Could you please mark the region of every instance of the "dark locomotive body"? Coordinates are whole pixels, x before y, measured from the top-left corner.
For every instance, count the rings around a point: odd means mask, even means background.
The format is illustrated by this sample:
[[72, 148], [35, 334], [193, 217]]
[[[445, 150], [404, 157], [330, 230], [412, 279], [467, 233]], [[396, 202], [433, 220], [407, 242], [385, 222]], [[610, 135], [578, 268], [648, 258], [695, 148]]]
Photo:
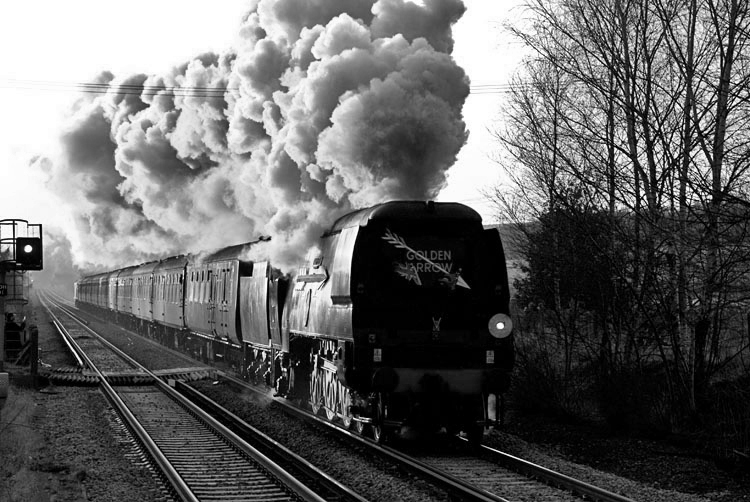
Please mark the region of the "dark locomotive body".
[[184, 348], [202, 359], [234, 367], [249, 379], [274, 385], [277, 393], [310, 405], [312, 409], [360, 429], [369, 424], [378, 439], [411, 424], [418, 429], [464, 431], [478, 441], [487, 418], [487, 395], [506, 391], [513, 362], [508, 283], [502, 246], [497, 230], [484, 230], [478, 213], [463, 205], [450, 203], [390, 202], [349, 214], [336, 222], [293, 276], [286, 276], [266, 262], [252, 262], [247, 259], [250, 244], [233, 246], [204, 257], [176, 257], [82, 279], [76, 286], [77, 304], [106, 313], [170, 346]]

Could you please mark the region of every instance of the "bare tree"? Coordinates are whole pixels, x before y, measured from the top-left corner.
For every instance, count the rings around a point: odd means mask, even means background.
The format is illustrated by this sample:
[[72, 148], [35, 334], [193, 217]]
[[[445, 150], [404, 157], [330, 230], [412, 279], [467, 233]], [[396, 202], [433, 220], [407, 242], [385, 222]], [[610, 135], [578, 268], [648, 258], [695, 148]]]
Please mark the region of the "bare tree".
[[[533, 51], [513, 85], [505, 109], [506, 127], [495, 134], [510, 155], [499, 161], [511, 179], [512, 190], [498, 188], [493, 195], [501, 212], [528, 230], [527, 223], [543, 213], [553, 214], [573, 190], [585, 198], [590, 207], [609, 214], [608, 239], [596, 241], [602, 255], [610, 258], [611, 302], [600, 307], [598, 357], [609, 364], [645, 364], [656, 354], [663, 363], [670, 392], [695, 413], [701, 393], [713, 375], [727, 366], [746, 347], [729, 339], [739, 310], [747, 309], [749, 260], [748, 239], [750, 164], [750, 61], [747, 57], [750, 25], [747, 3], [739, 0], [529, 0], [526, 5], [531, 30], [510, 30]], [[560, 283], [560, 270], [554, 267], [550, 281]], [[554, 310], [564, 311], [558, 293]]]

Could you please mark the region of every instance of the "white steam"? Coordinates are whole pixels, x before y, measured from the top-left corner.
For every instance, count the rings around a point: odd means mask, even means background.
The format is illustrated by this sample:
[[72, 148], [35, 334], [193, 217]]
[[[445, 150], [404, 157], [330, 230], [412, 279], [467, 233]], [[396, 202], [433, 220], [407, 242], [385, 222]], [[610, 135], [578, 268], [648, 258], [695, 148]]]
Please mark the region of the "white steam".
[[112, 267], [160, 256], [232, 245], [269, 234], [273, 239], [262, 249], [277, 266], [288, 267], [297, 262], [335, 218], [350, 210], [393, 199], [427, 199], [435, 197], [446, 182], [446, 173], [468, 137], [460, 111], [469, 91], [468, 78], [452, 58], [451, 26], [465, 11], [460, 0], [426, 0], [422, 5], [404, 0], [262, 0], [253, 2], [240, 27], [241, 42], [226, 54], [204, 54], [162, 75], [135, 75], [120, 80], [105, 71], [96, 81], [111, 85], [107, 94], [83, 96], [75, 105], [66, 129], [61, 136], [62, 158], [37, 160], [48, 174], [48, 186], [71, 210], [77, 231], [71, 238], [78, 262]]

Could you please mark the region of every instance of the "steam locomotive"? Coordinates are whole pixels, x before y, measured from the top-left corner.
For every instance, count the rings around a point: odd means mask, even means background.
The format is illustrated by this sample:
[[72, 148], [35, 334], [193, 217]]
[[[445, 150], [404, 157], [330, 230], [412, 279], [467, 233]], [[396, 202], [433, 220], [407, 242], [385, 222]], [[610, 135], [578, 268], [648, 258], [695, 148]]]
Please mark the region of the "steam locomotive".
[[512, 324], [509, 314], [509, 290], [502, 243], [497, 229], [484, 229], [479, 215], [472, 208], [456, 203], [393, 201], [353, 212], [337, 220], [321, 238], [318, 247], [294, 274], [284, 274], [268, 262], [247, 260], [249, 250], [256, 242], [227, 247], [209, 255], [183, 255], [81, 278], [75, 285], [76, 304], [174, 347], [189, 351], [204, 360], [238, 370], [247, 380], [264, 381], [279, 394], [360, 432], [368, 430], [380, 441], [409, 427], [427, 430], [463, 431], [473, 443], [480, 443], [488, 417], [488, 395], [500, 395], [508, 389], [514, 360]]

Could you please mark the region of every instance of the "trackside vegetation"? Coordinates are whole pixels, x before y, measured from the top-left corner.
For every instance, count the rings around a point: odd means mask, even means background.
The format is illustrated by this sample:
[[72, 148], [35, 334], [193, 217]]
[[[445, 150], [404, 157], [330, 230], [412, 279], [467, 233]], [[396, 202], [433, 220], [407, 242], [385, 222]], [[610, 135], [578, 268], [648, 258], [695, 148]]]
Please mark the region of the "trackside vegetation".
[[488, 194], [517, 240], [523, 273], [515, 284], [516, 335], [518, 368], [514, 383], [527, 409], [607, 422], [616, 429], [685, 434], [722, 455], [741, 459], [750, 455], [750, 139], [750, 102], [747, 91], [750, 74], [750, 11], [747, 3], [737, 0], [637, 1], [605, 0], [527, 0], [522, 23], [508, 28], [530, 52], [503, 103], [504, 127], [494, 132], [504, 151], [498, 162], [511, 181]]

